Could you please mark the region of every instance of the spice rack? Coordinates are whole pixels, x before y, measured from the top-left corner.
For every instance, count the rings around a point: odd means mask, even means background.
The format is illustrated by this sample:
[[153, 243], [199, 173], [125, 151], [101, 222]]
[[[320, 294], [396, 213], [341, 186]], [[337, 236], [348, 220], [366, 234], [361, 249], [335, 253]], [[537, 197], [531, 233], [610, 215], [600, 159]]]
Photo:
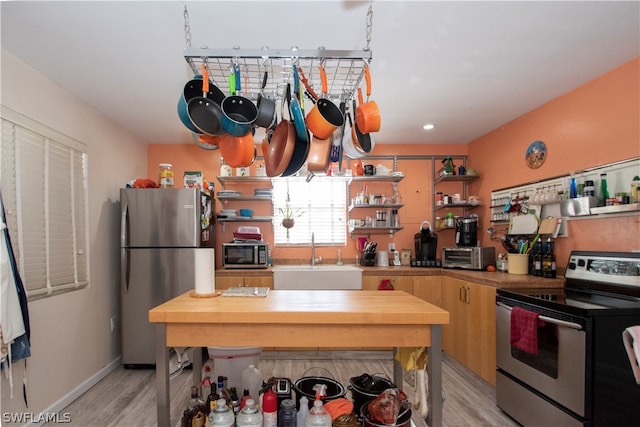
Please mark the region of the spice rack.
[[[226, 94], [229, 94], [228, 81], [230, 71], [235, 64], [239, 66], [241, 77], [241, 95], [255, 101], [261, 92], [268, 98], [280, 100], [287, 83], [293, 83], [293, 64], [301, 69], [310, 86], [320, 96], [321, 90], [319, 67], [321, 63], [326, 73], [328, 86], [326, 98], [337, 100], [351, 100], [364, 75], [364, 66], [372, 61], [372, 50], [332, 50], [320, 48], [314, 50], [286, 49], [228, 49], [194, 48], [187, 47], [183, 56], [195, 74], [199, 74], [203, 62], [208, 67], [210, 80]], [[268, 77], [265, 86], [261, 91], [265, 71]]]

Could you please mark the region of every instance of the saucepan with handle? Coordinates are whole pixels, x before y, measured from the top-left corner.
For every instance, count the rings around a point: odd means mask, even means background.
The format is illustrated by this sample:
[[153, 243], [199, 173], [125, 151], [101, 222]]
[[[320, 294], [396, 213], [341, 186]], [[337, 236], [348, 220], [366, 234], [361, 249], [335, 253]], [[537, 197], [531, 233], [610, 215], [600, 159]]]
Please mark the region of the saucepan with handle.
[[322, 87], [322, 96], [317, 100], [315, 105], [306, 117], [306, 122], [307, 126], [314, 136], [324, 140], [329, 138], [337, 128], [344, 124], [344, 117], [337, 106], [331, 100], [326, 97], [328, 89], [327, 77], [323, 66], [321, 63], [319, 67]]

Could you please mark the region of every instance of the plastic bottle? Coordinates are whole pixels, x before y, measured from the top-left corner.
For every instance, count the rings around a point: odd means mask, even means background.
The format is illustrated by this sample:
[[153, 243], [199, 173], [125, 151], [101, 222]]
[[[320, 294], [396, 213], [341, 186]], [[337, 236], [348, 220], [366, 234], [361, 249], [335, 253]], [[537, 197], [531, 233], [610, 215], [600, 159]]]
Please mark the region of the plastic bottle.
[[318, 399], [315, 399], [313, 407], [309, 411], [306, 421], [305, 426], [308, 427], [332, 427], [332, 421], [331, 417], [324, 407], [322, 401]]
[[573, 199], [578, 197], [577, 182], [575, 176], [572, 174], [570, 178], [569, 189], [569, 198]]
[[299, 409], [297, 415], [297, 426], [301, 427], [305, 427], [306, 426], [306, 422], [309, 412], [309, 408], [308, 399], [305, 395], [300, 398], [300, 404]]
[[231, 409], [226, 403], [225, 399], [219, 399], [216, 403], [215, 407], [210, 413], [208, 418], [209, 426], [214, 427], [233, 427], [235, 423], [235, 418], [233, 413]]
[[607, 181], [607, 174], [605, 173], [601, 173], [600, 176], [600, 191], [598, 195], [598, 206], [605, 206], [607, 203], [608, 198], [609, 200], [609, 195]]
[[236, 421], [236, 427], [261, 427], [262, 423], [262, 415], [259, 411], [257, 407], [256, 403], [254, 399], [248, 398], [245, 405], [237, 416]]
[[257, 369], [255, 365], [251, 364], [246, 368], [242, 371], [241, 375], [242, 389], [246, 389], [249, 390], [249, 395], [257, 401], [259, 397], [259, 393], [263, 380], [263, 376], [261, 372]]
[[277, 396], [275, 392], [270, 388], [263, 394], [262, 407], [263, 423], [263, 427], [277, 427]]
[[295, 402], [291, 399], [285, 399], [281, 402], [278, 414], [278, 418], [277, 427], [296, 427], [297, 423], [297, 415], [295, 409]]
[[172, 169], [172, 164], [168, 163], [159, 163], [159, 188], [174, 188], [174, 173]]
[[630, 203], [640, 203], [640, 176], [635, 176], [631, 184], [630, 199]]

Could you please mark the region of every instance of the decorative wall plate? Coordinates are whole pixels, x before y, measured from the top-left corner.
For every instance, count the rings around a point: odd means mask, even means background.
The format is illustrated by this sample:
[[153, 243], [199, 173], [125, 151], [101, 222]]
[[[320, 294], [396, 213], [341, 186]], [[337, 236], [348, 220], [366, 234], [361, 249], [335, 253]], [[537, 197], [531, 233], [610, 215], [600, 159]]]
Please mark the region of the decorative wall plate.
[[526, 158], [526, 162], [529, 168], [536, 169], [542, 165], [546, 159], [547, 153], [547, 148], [544, 142], [538, 140], [531, 143], [527, 149], [525, 157]]

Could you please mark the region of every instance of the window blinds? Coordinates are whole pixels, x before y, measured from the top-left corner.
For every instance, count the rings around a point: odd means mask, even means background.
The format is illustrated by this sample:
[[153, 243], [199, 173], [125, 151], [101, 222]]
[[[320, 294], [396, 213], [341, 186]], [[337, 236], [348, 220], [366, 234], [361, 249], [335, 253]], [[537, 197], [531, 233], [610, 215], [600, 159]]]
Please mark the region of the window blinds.
[[87, 286], [89, 280], [88, 237], [88, 223], [87, 156], [84, 144], [63, 135], [41, 124], [3, 107], [2, 112], [2, 149], [0, 153], [0, 174], [7, 221], [19, 269], [29, 298], [34, 299]]

